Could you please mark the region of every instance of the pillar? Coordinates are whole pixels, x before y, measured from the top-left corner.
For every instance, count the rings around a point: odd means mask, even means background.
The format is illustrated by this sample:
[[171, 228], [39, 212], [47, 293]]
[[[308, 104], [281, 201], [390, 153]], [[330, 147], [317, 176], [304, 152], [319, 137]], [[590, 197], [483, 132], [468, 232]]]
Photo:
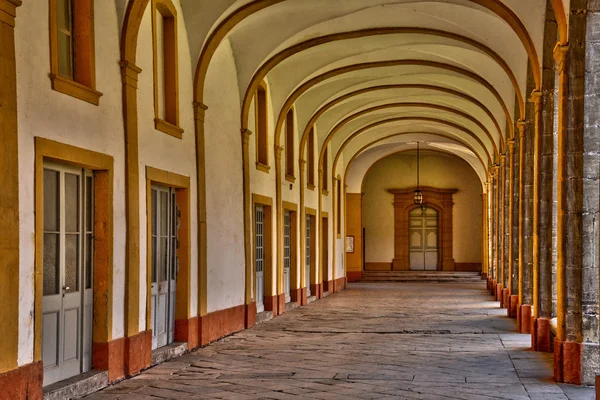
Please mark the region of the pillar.
[[554, 44], [552, 39], [557, 39], [557, 27], [552, 6], [548, 3], [546, 11], [545, 36], [542, 79], [540, 131], [539, 139], [540, 145], [536, 152], [539, 156], [538, 166], [540, 170], [539, 175], [539, 189], [537, 193], [539, 197], [539, 208], [536, 218], [538, 230], [537, 234], [539, 251], [536, 263], [537, 273], [536, 288], [538, 293], [534, 301], [534, 317], [532, 337], [532, 350], [547, 352], [552, 351], [551, 332], [550, 325], [552, 317], [552, 289], [553, 273], [552, 269], [553, 223], [553, 185], [554, 119], [555, 115], [554, 110], [555, 71], [555, 61], [552, 55]]
[[569, 27], [569, 46], [558, 44], [555, 51], [558, 66], [559, 84], [558, 162], [557, 271], [557, 334], [554, 344], [555, 379], [560, 382], [579, 384], [593, 384], [596, 376], [599, 372], [598, 347], [598, 230], [597, 226], [599, 199], [598, 188], [599, 162], [597, 138], [599, 118], [597, 97], [600, 68], [596, 65], [599, 37], [600, 7], [593, 2], [582, 0], [574, 0], [570, 2]]
[[19, 307], [19, 190], [18, 163], [18, 133], [17, 88], [15, 36], [16, 10], [21, 4], [21, 0], [0, 0], [0, 119], [1, 123], [0, 136], [2, 144], [0, 148], [0, 184], [3, 189], [0, 193], [0, 230], [2, 234], [0, 238], [0, 309], [0, 337], [0, 384], [4, 397], [13, 399], [42, 397], [43, 368], [40, 353], [34, 356], [35, 362], [27, 365], [18, 365]]
[[504, 176], [505, 154], [500, 154], [500, 161], [498, 167], [497, 183], [498, 193], [497, 192], [498, 212], [497, 242], [498, 250], [498, 266], [497, 281], [496, 298], [500, 303], [500, 307], [504, 308], [503, 296], [504, 292], [503, 291], [504, 287], [503, 283], [504, 279], [504, 217], [505, 213], [504, 206], [504, 185], [505, 187]]
[[512, 263], [511, 270], [511, 277], [509, 307], [508, 315], [513, 318], [517, 318], [519, 301], [519, 283], [520, 271], [519, 252], [521, 237], [521, 226], [520, 222], [521, 208], [521, 197], [522, 193], [521, 182], [521, 139], [524, 135], [524, 124], [520, 119], [516, 124], [516, 134], [517, 138], [513, 142], [513, 164], [512, 185], [513, 195], [511, 237], [511, 259]]
[[[533, 227], [534, 221], [533, 217], [534, 189], [534, 151], [535, 129], [535, 104], [530, 97], [526, 104], [524, 133], [520, 141], [521, 162], [520, 167], [522, 172], [521, 183], [521, 210], [520, 218], [521, 230], [519, 252], [519, 305], [517, 321], [518, 330], [522, 333], [531, 333], [531, 324], [533, 297]], [[535, 89], [535, 85], [530, 64], [528, 70], [527, 90], [530, 94]]]

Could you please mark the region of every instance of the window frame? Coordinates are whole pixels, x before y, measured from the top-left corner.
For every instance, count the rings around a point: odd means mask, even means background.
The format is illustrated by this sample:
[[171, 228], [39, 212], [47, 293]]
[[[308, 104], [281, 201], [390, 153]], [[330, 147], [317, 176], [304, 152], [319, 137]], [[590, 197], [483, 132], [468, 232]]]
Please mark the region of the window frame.
[[[181, 140], [184, 131], [180, 126], [179, 86], [178, 39], [178, 24], [177, 11], [173, 3], [169, 0], [152, 0], [151, 6], [152, 26], [153, 58], [154, 100], [154, 111], [155, 115], [154, 122], [155, 129]], [[156, 21], [159, 14], [163, 19], [163, 47], [162, 51], [163, 55], [163, 76], [159, 78], [158, 69], [158, 34]], [[164, 93], [164, 104], [162, 104], [165, 114], [165, 118], [160, 117], [161, 104], [158, 90], [160, 79], [163, 79]]]
[[[267, 86], [265, 82], [261, 82], [256, 89], [254, 101], [255, 103], [255, 150], [256, 148], [255, 156], [256, 162], [255, 162], [257, 170], [267, 173], [270, 171], [269, 158], [269, 112], [268, 108], [269, 100], [269, 95]], [[263, 102], [264, 111], [261, 119], [261, 102]], [[264, 97], [261, 101], [260, 92], [264, 93]], [[264, 157], [261, 157], [261, 148], [264, 152]], [[264, 146], [260, 143], [262, 138], [264, 141]], [[260, 124], [263, 117], [264, 119], [264, 124]]]
[[315, 189], [315, 148], [314, 150], [315, 144], [315, 131], [313, 126], [310, 130], [308, 135], [307, 142], [307, 187], [310, 191]]
[[295, 175], [295, 162], [294, 164], [295, 149], [294, 145], [296, 132], [295, 127], [295, 110], [293, 106], [288, 112], [286, 116], [286, 133], [285, 140], [286, 168], [285, 179], [293, 184], [296, 180]]
[[[73, 65], [73, 77], [64, 76], [59, 73], [59, 48], [58, 39], [59, 35], [58, 28], [58, 0], [49, 0], [50, 73], [51, 86], [53, 90], [71, 96], [89, 103], [98, 106], [102, 93], [96, 90], [95, 55], [94, 4], [94, 0], [65, 0], [71, 3], [72, 11], [71, 15], [72, 23], [71, 35], [72, 39], [72, 46], [71, 57]], [[76, 20], [89, 21], [89, 25], [80, 31], [75, 23]], [[88, 42], [83, 39], [77, 39], [78, 35], [83, 35], [84, 29], [88, 30]], [[89, 57], [88, 62], [78, 63], [82, 66], [77, 69], [77, 59], [84, 62], [86, 53]], [[79, 12], [84, 16], [77, 16]]]

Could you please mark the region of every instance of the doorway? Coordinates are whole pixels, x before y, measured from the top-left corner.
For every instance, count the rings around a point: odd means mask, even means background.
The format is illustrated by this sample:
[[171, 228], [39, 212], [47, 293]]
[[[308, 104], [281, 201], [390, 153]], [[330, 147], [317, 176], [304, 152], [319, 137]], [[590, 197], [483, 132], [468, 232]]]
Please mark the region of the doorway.
[[329, 236], [328, 235], [328, 217], [322, 217], [321, 243], [321, 276], [323, 284], [323, 291], [331, 291], [333, 288], [329, 288], [329, 258], [328, 249], [329, 251], [328, 240]]
[[265, 206], [257, 204], [255, 207], [255, 271], [256, 280], [255, 278], [256, 285], [255, 290], [256, 296], [256, 311], [259, 313], [264, 311], [264, 301], [265, 283], [264, 278], [265, 256]]
[[315, 217], [307, 214], [306, 219], [305, 246], [305, 278], [306, 296], [309, 297], [311, 296], [311, 270], [312, 264], [314, 260], [313, 253], [313, 239], [313, 221]]
[[91, 370], [93, 299], [93, 237], [94, 183], [92, 171], [67, 165], [43, 162], [43, 269], [42, 330], [42, 356], [44, 367], [44, 386], [72, 377]]
[[289, 210], [285, 210], [284, 213], [284, 285], [285, 303], [289, 303], [291, 300], [291, 276], [292, 254], [292, 237], [291, 230], [292, 222], [291, 213]]
[[176, 190], [165, 186], [153, 185], [151, 189], [151, 206], [152, 220], [151, 224], [152, 244], [151, 301], [152, 346], [153, 350], [167, 345], [174, 342], [176, 287], [178, 268], [177, 250], [178, 244], [178, 223], [180, 216], [176, 201]]
[[433, 271], [438, 270], [438, 212], [434, 209], [430, 207], [418, 207], [409, 212], [409, 254], [410, 270], [419, 271]]

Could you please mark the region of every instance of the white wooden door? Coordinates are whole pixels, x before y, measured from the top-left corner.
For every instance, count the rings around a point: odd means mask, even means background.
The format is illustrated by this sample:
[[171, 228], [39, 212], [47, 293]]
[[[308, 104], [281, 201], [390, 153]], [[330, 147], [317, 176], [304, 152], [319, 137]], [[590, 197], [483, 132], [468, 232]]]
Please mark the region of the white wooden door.
[[438, 214], [435, 209], [428, 207], [422, 208], [417, 208], [411, 211], [409, 215], [409, 258], [411, 270], [438, 270]]
[[152, 333], [152, 348], [154, 349], [162, 347], [173, 342], [174, 334], [174, 327], [177, 266], [176, 248], [177, 244], [177, 211], [175, 199], [175, 190], [160, 186], [153, 186], [151, 190], [152, 236], [152, 275], [151, 279]]
[[265, 255], [264, 209], [263, 205], [257, 205], [255, 209], [255, 285], [256, 283], [255, 292], [256, 306], [257, 312], [264, 312], [264, 273]]
[[91, 172], [73, 167], [49, 163], [45, 163], [43, 178], [43, 201], [44, 205], [43, 248], [42, 353], [44, 368], [44, 386], [66, 379], [91, 369], [92, 321], [93, 313], [93, 180]]
[[306, 226], [305, 259], [305, 282], [307, 297], [311, 295], [310, 285], [311, 279], [311, 265], [312, 261], [311, 252], [311, 242], [312, 226], [311, 222], [312, 218], [308, 215], [306, 218]]
[[290, 289], [291, 283], [291, 220], [291, 216], [290, 212], [286, 210], [284, 213], [284, 284], [285, 302], [287, 303], [291, 301]]

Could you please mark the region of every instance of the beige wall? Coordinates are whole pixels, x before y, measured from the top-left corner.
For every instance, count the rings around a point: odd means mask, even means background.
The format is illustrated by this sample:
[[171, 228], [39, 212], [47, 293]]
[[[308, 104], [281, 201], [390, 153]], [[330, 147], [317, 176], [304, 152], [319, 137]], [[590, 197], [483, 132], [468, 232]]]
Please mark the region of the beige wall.
[[[453, 223], [453, 252], [456, 263], [481, 263], [481, 239], [482, 225], [481, 184], [475, 172], [466, 162], [456, 157], [439, 153], [421, 152], [420, 171], [420, 185], [441, 188], [454, 188], [459, 190], [454, 196]], [[394, 256], [394, 218], [393, 195], [388, 193], [387, 189], [415, 187], [416, 181], [416, 152], [391, 155], [375, 163], [365, 176], [363, 183], [363, 225], [366, 230], [366, 262], [382, 262], [391, 263]]]

